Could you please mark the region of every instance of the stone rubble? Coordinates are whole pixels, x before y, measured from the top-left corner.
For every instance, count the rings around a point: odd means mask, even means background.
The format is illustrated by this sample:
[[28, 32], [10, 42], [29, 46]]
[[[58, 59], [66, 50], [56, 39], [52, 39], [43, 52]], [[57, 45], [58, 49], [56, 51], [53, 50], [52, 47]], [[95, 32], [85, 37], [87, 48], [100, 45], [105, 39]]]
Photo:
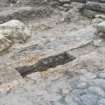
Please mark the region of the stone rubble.
[[100, 15], [100, 18], [102, 14], [103, 15], [105, 16], [104, 14], [105, 12], [105, 1], [97, 0], [87, 0], [87, 1], [83, 6], [81, 9], [82, 14], [87, 17], [90, 18], [94, 18], [98, 16], [96, 15]]
[[97, 34], [98, 36], [103, 38], [104, 40], [105, 34], [105, 22], [102, 22], [96, 25], [97, 30]]
[[12, 41], [11, 41], [5, 37], [1, 34], [0, 37], [0, 52], [7, 50], [10, 46], [11, 48]]
[[24, 43], [27, 39], [31, 37], [31, 33], [28, 28], [24, 25], [25, 24], [18, 20], [12, 20], [5, 23], [1, 24], [0, 25], [0, 36], [1, 34], [0, 39], [0, 44], [1, 42], [0, 47], [0, 52], [1, 52], [8, 49], [10, 47], [11, 47], [14, 42]]
[[[10, 0], [8, 5], [7, 0], [0, 0], [0, 6], [7, 5], [12, 7], [5, 7], [5, 9], [0, 8], [0, 22], [3, 24], [0, 24], [0, 105], [105, 105], [105, 42], [104, 38], [105, 32], [105, 23], [104, 12], [101, 14], [97, 14], [104, 9], [97, 8], [94, 6], [94, 11], [90, 8], [84, 7], [84, 5], [90, 5], [97, 4], [101, 6], [105, 4], [105, 0], [86, 0], [89, 2], [85, 2], [85, 0], [33, 0], [25, 0], [19, 1]], [[37, 71], [27, 75], [23, 78], [16, 70], [17, 67], [29, 66], [37, 63], [38, 61], [43, 62], [42, 71], [38, 70]], [[69, 55], [75, 56], [75, 59], [69, 62], [62, 62], [63, 58], [58, 55], [65, 51]], [[45, 60], [50, 57], [54, 58], [54, 63], [56, 66], [52, 65], [52, 59]], [[50, 8], [47, 16], [46, 13], [46, 5]], [[88, 16], [85, 17], [80, 12], [84, 12]], [[19, 43], [25, 41], [27, 43]], [[50, 61], [51, 65], [47, 65]], [[29, 7], [29, 12], [27, 8], [27, 7]], [[7, 12], [11, 10], [13, 12]], [[89, 16], [92, 19], [87, 18]], [[104, 37], [100, 37], [101, 34]], [[29, 33], [31, 29], [31, 34]], [[67, 55], [67, 60], [69, 58]], [[61, 60], [58, 60], [59, 57]], [[8, 51], [4, 51], [8, 49]], [[35, 9], [38, 8], [38, 10]]]
[[[55, 68], [55, 71], [54, 68], [50, 75], [45, 75], [45, 77], [40, 76], [40, 73], [38, 74], [35, 73], [33, 78], [27, 81], [29, 82], [33, 80], [33, 83], [26, 84], [23, 86], [15, 89], [10, 93], [5, 96], [2, 96], [0, 99], [0, 104], [2, 105], [6, 104], [7, 105], [11, 104], [18, 105], [18, 104], [23, 105], [24, 103], [27, 105], [35, 105], [39, 104], [44, 105], [49, 104], [54, 105], [52, 104], [65, 105], [104, 105], [105, 103], [105, 86], [104, 84], [105, 80], [102, 78], [97, 77], [97, 73], [102, 73], [102, 71], [94, 73], [91, 73], [92, 74], [88, 76], [86, 75], [90, 74], [90, 72], [83, 70], [85, 72], [82, 74], [78, 74], [81, 72], [79, 71], [68, 71], [66, 68], [67, 65], [65, 65], [63, 70], [59, 72], [61, 72], [62, 73], [57, 73], [57, 72], [62, 69], [62, 68], [62, 67]], [[84, 78], [84, 74], [86, 78], [87, 77], [87, 80], [81, 79]], [[31, 78], [32, 77], [31, 75], [27, 78]], [[94, 79], [93, 77], [94, 74]], [[51, 71], [50, 69], [49, 71]], [[56, 79], [55, 77], [56, 75]]]

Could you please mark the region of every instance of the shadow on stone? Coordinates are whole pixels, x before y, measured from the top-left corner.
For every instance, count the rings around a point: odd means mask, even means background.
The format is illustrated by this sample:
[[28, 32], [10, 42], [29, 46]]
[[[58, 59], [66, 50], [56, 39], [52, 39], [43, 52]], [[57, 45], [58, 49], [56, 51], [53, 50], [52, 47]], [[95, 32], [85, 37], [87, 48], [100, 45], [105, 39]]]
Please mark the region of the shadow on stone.
[[59, 65], [62, 65], [74, 60], [75, 58], [75, 57], [71, 55], [66, 52], [65, 52], [52, 56], [50, 56], [46, 58], [44, 58], [38, 61], [37, 63], [30, 66], [17, 67], [16, 69], [23, 77], [27, 75], [28, 74], [32, 73], [33, 72], [38, 72], [36, 71], [40, 72], [45, 71], [50, 68], [53, 68]]

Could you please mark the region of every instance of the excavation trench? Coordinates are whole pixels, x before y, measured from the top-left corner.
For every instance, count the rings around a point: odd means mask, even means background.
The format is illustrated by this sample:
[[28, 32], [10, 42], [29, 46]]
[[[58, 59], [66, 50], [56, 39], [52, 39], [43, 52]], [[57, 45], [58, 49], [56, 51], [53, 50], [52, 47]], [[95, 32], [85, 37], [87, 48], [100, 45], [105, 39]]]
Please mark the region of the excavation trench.
[[35, 64], [28, 66], [27, 65], [22, 67], [17, 67], [16, 69], [23, 77], [27, 75], [28, 74], [35, 72], [40, 72], [45, 71], [50, 68], [53, 68], [59, 65], [63, 65], [69, 62], [74, 60], [75, 58], [75, 57], [71, 55], [66, 52], [65, 52], [52, 56], [50, 56], [46, 58], [44, 58], [40, 60]]

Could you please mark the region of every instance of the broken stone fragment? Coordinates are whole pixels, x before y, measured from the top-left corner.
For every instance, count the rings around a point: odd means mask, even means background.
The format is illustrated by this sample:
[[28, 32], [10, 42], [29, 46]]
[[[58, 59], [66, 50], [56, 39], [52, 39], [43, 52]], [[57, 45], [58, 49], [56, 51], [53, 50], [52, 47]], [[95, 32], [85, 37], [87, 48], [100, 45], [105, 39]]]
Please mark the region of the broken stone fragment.
[[102, 22], [96, 25], [97, 31], [100, 32], [104, 32], [105, 34], [105, 21]]
[[12, 44], [12, 41], [8, 40], [7, 38], [0, 34], [0, 52], [7, 50]]
[[94, 18], [93, 20], [92, 18], [92, 23], [94, 27], [97, 27], [97, 24], [101, 23], [102, 21], [103, 23], [103, 19], [101, 18]]
[[92, 2], [87, 2], [85, 6], [85, 8], [91, 10], [99, 12], [104, 12], [105, 14], [105, 3]]
[[105, 38], [105, 21], [102, 22], [96, 25], [97, 31], [97, 33], [96, 33], [99, 37], [104, 38]]
[[18, 20], [12, 20], [5, 23], [1, 24], [0, 25], [0, 34], [10, 40], [14, 42], [21, 42], [21, 43], [26, 41], [31, 35], [31, 33], [27, 27], [26, 28], [25, 24]]
[[105, 11], [105, 3], [101, 3], [103, 2], [96, 0], [94, 0], [90, 1], [92, 0], [87, 0], [87, 1], [82, 7], [80, 10], [80, 13], [81, 11], [83, 15], [90, 18], [100, 17], [103, 18], [105, 17], [104, 15]]
[[97, 32], [97, 35], [101, 38], [105, 39], [105, 32]]
[[89, 18], [95, 18], [96, 12], [91, 10], [85, 9], [83, 9], [79, 12], [81, 12], [83, 16], [85, 16]]
[[15, 67], [10, 66], [12, 65], [0, 64], [0, 94], [6, 94], [12, 90], [13, 89], [17, 87], [15, 86], [17, 86], [24, 83], [24, 81], [22, 77], [20, 75], [14, 68]]
[[20, 80], [21, 79], [22, 81], [22, 78], [18, 72], [12, 67], [10, 65], [6, 65], [2, 64], [4, 65], [0, 64], [0, 85], [3, 84], [5, 84], [11, 82], [15, 80]]

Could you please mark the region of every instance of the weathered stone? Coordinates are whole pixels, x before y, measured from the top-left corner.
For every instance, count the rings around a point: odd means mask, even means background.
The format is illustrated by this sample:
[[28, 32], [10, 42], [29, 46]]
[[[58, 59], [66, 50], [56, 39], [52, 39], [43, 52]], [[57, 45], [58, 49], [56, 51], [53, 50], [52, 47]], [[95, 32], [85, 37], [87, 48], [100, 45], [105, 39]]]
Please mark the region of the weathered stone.
[[102, 22], [96, 25], [97, 31], [98, 32], [105, 32], [105, 21]]
[[104, 39], [105, 37], [105, 21], [102, 22], [96, 25], [97, 30], [97, 34], [96, 32], [97, 36], [98, 36]]
[[92, 86], [97, 86], [102, 88], [105, 89], [105, 80], [103, 79], [95, 79], [90, 82], [88, 83]]
[[68, 23], [74, 21], [78, 21], [78, 20], [80, 17], [79, 9], [82, 8], [82, 4], [75, 3], [71, 4], [73, 5], [73, 8], [68, 7], [70, 8], [66, 14], [64, 19], [65, 20], [63, 21]]
[[95, 40], [93, 42], [94, 46], [98, 47], [102, 46], [102, 40], [100, 39]]
[[0, 67], [0, 84], [9, 83], [12, 81], [20, 79], [22, 79], [19, 73], [13, 68], [8, 66], [2, 65]]
[[95, 95], [91, 94], [85, 94], [87, 95], [83, 95], [82, 94], [81, 99], [84, 105], [96, 105], [97, 101], [97, 98], [99, 98]]
[[77, 88], [82, 89], [84, 89], [88, 87], [88, 84], [86, 82], [82, 82], [82, 80], [78, 85], [77, 83]]
[[105, 98], [103, 98], [98, 101], [98, 105], [105, 105]]
[[85, 82], [89, 83], [87, 82], [95, 78], [96, 76], [96, 75], [89, 73], [86, 74], [88, 75], [84, 74], [83, 76], [80, 76], [80, 80], [84, 82]]
[[105, 3], [105, 0], [89, 0], [87, 1], [91, 1], [94, 2], [92, 1], [96, 2]]
[[105, 33], [103, 32], [97, 32], [96, 35], [101, 38], [104, 39], [105, 39]]
[[72, 0], [72, 2], [75, 2], [86, 3], [86, 0]]
[[0, 94], [6, 94], [15, 88], [19, 85], [24, 83], [24, 81], [21, 76], [20, 76], [18, 72], [16, 72], [14, 68], [4, 65], [0, 65]]
[[91, 10], [86, 9], [82, 9], [84, 10], [81, 10], [83, 16], [85, 16], [89, 18], [95, 18], [96, 12]]
[[[82, 14], [90, 18], [99, 17], [100, 16], [100, 12], [101, 14], [105, 12], [105, 3], [99, 3], [102, 1], [98, 0], [87, 0], [86, 4], [79, 10], [83, 13]], [[103, 16], [102, 15], [102, 17], [103, 17]]]
[[100, 78], [105, 79], [105, 72], [100, 73], [98, 74], [98, 78]]
[[17, 42], [15, 41], [20, 42], [24, 42], [31, 36], [31, 32], [29, 30], [24, 24], [25, 23], [20, 22], [22, 21], [16, 20], [13, 20], [9, 21], [3, 24], [0, 24], [0, 34], [7, 38], [8, 39], [14, 42]]
[[78, 103], [71, 98], [71, 95], [67, 95], [65, 98], [66, 103], [69, 105], [78, 105]]
[[87, 2], [85, 6], [85, 8], [91, 10], [101, 12], [105, 12], [105, 4], [103, 3], [91, 2]]
[[[36, 64], [37, 61], [40, 61], [38, 65], [42, 68], [37, 68], [43, 70], [42, 72], [37, 72], [32, 74], [25, 77], [24, 78], [26, 81], [23, 86], [20, 87], [13, 90], [5, 96], [0, 96], [0, 105], [24, 105], [22, 104], [29, 105], [97, 105], [97, 101], [101, 99], [104, 94], [105, 81], [102, 77], [101, 79], [101, 83], [97, 78], [99, 79], [96, 74], [99, 73], [99, 70], [103, 70], [105, 67], [105, 50], [100, 51], [101, 47], [96, 47], [93, 45], [93, 41], [96, 36], [95, 34], [96, 30], [92, 25], [91, 20], [86, 18], [82, 16], [78, 13], [78, 9], [74, 9], [77, 11], [75, 13], [72, 9], [71, 13], [73, 13], [72, 17], [69, 16], [72, 21], [68, 24], [66, 22], [62, 22], [60, 21], [62, 16], [59, 16], [58, 20], [55, 20], [56, 17], [46, 19], [38, 20], [31, 20], [28, 24], [36, 25], [36, 22], [38, 26], [44, 25], [48, 22], [48, 28], [49, 26], [52, 28], [43, 29], [39, 29], [39, 26], [35, 31], [33, 28], [33, 32], [32, 37], [28, 43], [24, 44], [16, 44], [9, 50], [9, 54], [4, 55], [0, 57], [0, 66], [1, 68], [1, 64], [6, 63], [11, 67], [11, 66], [16, 67], [20, 67], [26, 65], [28, 66], [31, 65]], [[13, 80], [18, 79], [18, 76], [14, 75], [17, 73], [13, 68], [8, 69], [6, 65], [5, 67], [0, 73], [0, 78], [2, 82], [8, 82], [9, 79], [10, 83]], [[66, 60], [61, 56], [57, 56], [55, 55], [65, 51], [67, 51], [67, 53], [72, 54], [77, 57], [76, 58], [73, 62], [63, 62]], [[52, 22], [50, 21], [54, 21], [54, 25], [52, 27]], [[42, 59], [44, 58], [48, 58], [49, 59]], [[8, 91], [8, 84], [7, 86], [6, 85]], [[9, 85], [11, 89], [11, 87], [13, 86]], [[55, 58], [53, 59], [55, 60], [51, 59], [50, 58]], [[77, 6], [74, 7], [77, 8]], [[67, 58], [69, 58], [68, 55]], [[1, 87], [0, 90], [2, 90]], [[61, 10], [60, 13], [62, 12]], [[58, 16], [58, 11], [57, 14]], [[59, 20], [60, 22], [57, 21]], [[50, 69], [48, 68], [51, 67]], [[96, 88], [99, 87], [98, 89]]]
[[84, 76], [82, 78], [84, 77], [86, 79], [87, 77], [87, 80], [96, 78], [96, 74], [90, 72], [97, 72], [95, 71], [101, 70], [105, 67], [104, 64], [105, 62], [104, 57], [104, 53], [103, 55], [99, 53], [95, 52], [92, 52], [92, 53], [81, 56], [77, 61], [76, 59], [74, 63], [73, 61], [74, 64], [71, 64], [74, 66], [72, 68], [77, 71], [79, 69], [83, 68], [89, 70], [87, 71], [91, 71], [89, 72], [91, 73], [87, 72], [88, 73], [84, 72]]
[[104, 97], [105, 95], [105, 93], [103, 89], [99, 87], [93, 86], [95, 87], [89, 87], [88, 90], [90, 92], [93, 94], [98, 95]]
[[[105, 20], [103, 19], [105, 19], [105, 14], [101, 13], [98, 14], [97, 13], [95, 17], [101, 19]], [[101, 20], [101, 22], [102, 22], [102, 21]]]
[[0, 52], [7, 50], [10, 46], [11, 48], [12, 43], [13, 42], [9, 40], [1, 34], [0, 35]]
[[[103, 22], [103, 19], [99, 17], [95, 18], [92, 20], [92, 24], [95, 26], [100, 23]], [[95, 16], [96, 17], [96, 16]]]

